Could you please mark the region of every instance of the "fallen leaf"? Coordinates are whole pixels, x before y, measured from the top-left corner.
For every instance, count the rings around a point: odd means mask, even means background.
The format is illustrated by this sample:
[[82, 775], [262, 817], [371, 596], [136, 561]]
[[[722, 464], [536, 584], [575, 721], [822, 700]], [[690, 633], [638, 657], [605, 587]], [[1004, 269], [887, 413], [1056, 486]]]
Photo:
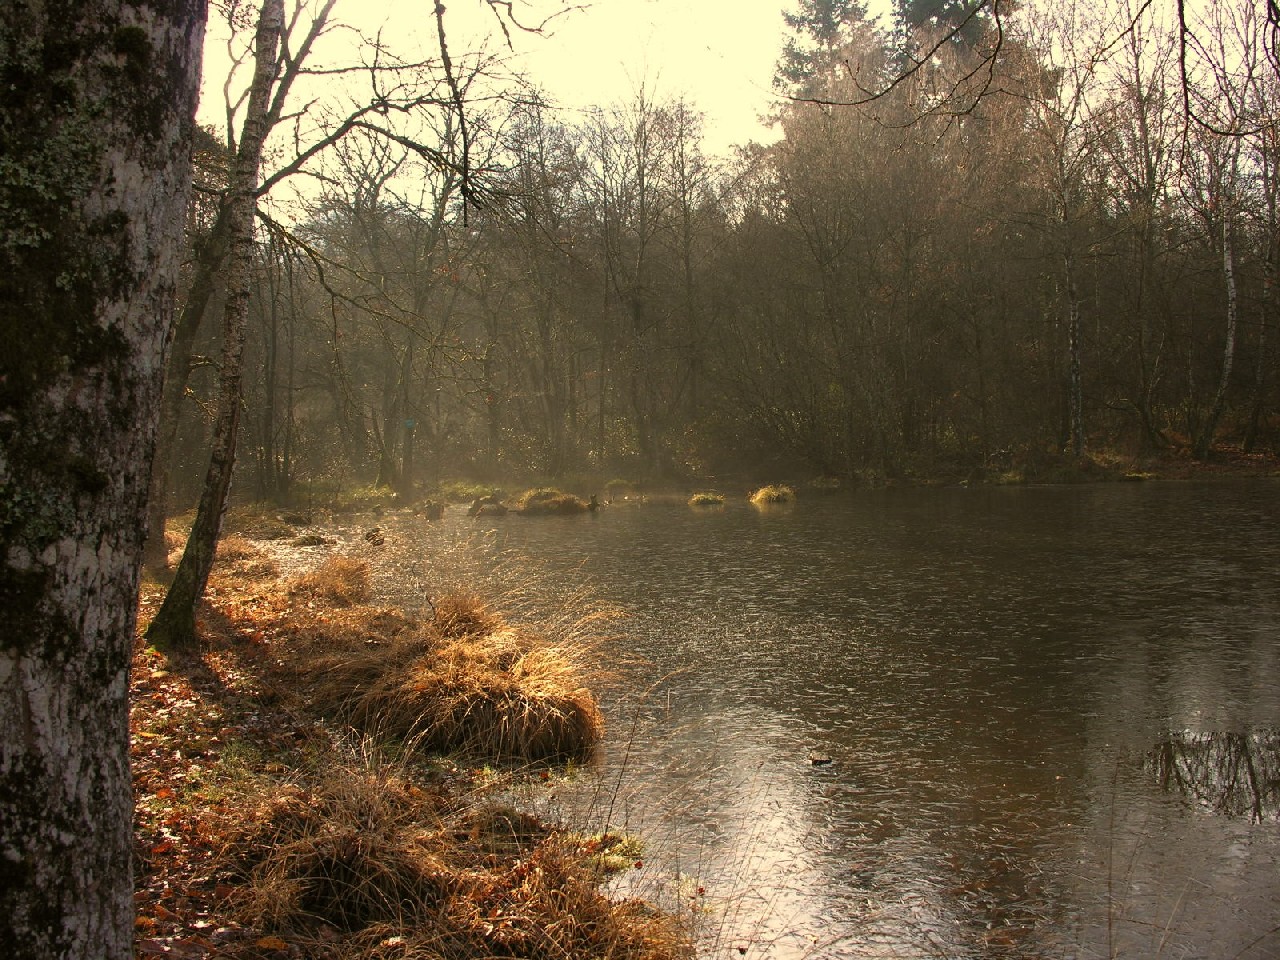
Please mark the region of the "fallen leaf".
[[288, 949], [288, 944], [280, 938], [275, 936], [266, 936], [255, 941], [255, 945], [258, 949], [279, 951]]

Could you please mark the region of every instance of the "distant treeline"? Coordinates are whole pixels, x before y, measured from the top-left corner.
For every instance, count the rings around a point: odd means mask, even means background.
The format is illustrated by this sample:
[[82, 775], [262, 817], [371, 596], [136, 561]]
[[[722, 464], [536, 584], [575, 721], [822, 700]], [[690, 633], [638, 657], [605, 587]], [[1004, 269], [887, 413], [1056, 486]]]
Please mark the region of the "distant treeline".
[[[323, 187], [294, 225], [261, 230], [250, 333], [240, 474], [262, 495], [280, 496], [299, 480], [330, 477], [407, 486], [450, 476], [603, 474], [665, 480], [752, 470], [784, 459], [833, 478], [966, 475], [1107, 449], [1134, 454], [1178, 448], [1203, 459], [1217, 442], [1270, 449], [1277, 439], [1276, 301], [1280, 83], [1263, 4], [1207, 3], [1195, 23], [1179, 20], [1174, 3], [984, 4], [968, 19], [963, 4], [902, 3], [892, 23], [866, 20], [859, 4], [809, 1], [790, 23], [775, 83], [783, 95], [778, 142], [714, 159], [700, 149], [701, 117], [692, 103], [638, 93], [627, 103], [568, 118], [533, 98], [476, 99], [467, 118], [467, 164], [439, 165], [397, 142], [348, 136], [327, 159]], [[200, 403], [187, 404], [176, 462], [196, 464], [206, 450]], [[212, 213], [192, 210], [192, 250], [208, 245]], [[213, 368], [193, 365], [191, 396], [214, 394]], [[462, 133], [452, 120], [435, 134], [456, 149]], [[212, 181], [221, 161], [213, 147], [202, 159]], [[193, 353], [216, 355], [210, 333]]]

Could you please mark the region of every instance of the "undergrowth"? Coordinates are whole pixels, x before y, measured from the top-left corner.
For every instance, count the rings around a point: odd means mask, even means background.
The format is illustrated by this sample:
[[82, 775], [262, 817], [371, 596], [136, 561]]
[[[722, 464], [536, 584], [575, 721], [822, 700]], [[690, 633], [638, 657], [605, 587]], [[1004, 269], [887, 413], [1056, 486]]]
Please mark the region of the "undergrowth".
[[[224, 542], [198, 622], [199, 654], [168, 657], [139, 643], [135, 654], [132, 725], [137, 821], [137, 955], [236, 958], [290, 957], [467, 960], [495, 957], [663, 960], [691, 955], [689, 932], [680, 920], [637, 900], [613, 900], [601, 889], [604, 876], [624, 859], [613, 841], [570, 833], [504, 801], [513, 778], [546, 777], [529, 763], [588, 755], [602, 733], [601, 713], [591, 692], [595, 613], [561, 631], [554, 622], [519, 626], [464, 589], [436, 598], [430, 617], [373, 605], [370, 569], [360, 558], [334, 556], [310, 572], [282, 581], [268, 556], [245, 537]], [[153, 587], [140, 604], [142, 627], [159, 602]]]

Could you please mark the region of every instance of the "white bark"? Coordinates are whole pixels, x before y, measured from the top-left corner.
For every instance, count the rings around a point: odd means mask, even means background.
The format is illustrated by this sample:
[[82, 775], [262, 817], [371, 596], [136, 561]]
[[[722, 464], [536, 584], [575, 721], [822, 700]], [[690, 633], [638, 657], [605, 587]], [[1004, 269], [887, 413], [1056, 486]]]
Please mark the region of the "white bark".
[[132, 957], [132, 797], [128, 766], [127, 693], [149, 468], [190, 166], [189, 147], [203, 41], [204, 5], [200, 0], [136, 3], [117, 0], [53, 1], [40, 4], [4, 4], [0, 11], [0, 67], [5, 71], [0, 146], [6, 169], [0, 184], [0, 458], [0, 943], [8, 959]]
[[215, 423], [211, 458], [195, 521], [169, 591], [146, 636], [160, 646], [179, 647], [194, 644], [194, 608], [203, 595], [211, 567], [234, 468], [242, 399], [243, 356], [254, 250], [254, 224], [264, 142], [269, 132], [273, 85], [277, 77], [284, 24], [283, 0], [262, 0], [255, 45], [255, 71], [250, 90], [244, 125], [228, 183], [228, 250], [219, 397], [219, 416]]

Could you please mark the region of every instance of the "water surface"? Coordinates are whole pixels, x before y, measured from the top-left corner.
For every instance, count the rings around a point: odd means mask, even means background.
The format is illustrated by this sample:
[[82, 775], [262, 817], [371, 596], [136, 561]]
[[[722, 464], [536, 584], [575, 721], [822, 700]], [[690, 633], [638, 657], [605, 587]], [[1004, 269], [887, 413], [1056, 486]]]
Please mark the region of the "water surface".
[[[642, 830], [651, 840], [646, 860], [620, 886], [697, 910], [706, 955], [762, 957], [1280, 957], [1280, 483], [1231, 483], [872, 491], [761, 510], [741, 501], [706, 510], [671, 502], [608, 506], [595, 516], [484, 521], [500, 545], [528, 554], [627, 611], [610, 657], [644, 660], [610, 705], [610, 733], [600, 768], [560, 796], [597, 823]], [[476, 523], [450, 514], [445, 529]]]

